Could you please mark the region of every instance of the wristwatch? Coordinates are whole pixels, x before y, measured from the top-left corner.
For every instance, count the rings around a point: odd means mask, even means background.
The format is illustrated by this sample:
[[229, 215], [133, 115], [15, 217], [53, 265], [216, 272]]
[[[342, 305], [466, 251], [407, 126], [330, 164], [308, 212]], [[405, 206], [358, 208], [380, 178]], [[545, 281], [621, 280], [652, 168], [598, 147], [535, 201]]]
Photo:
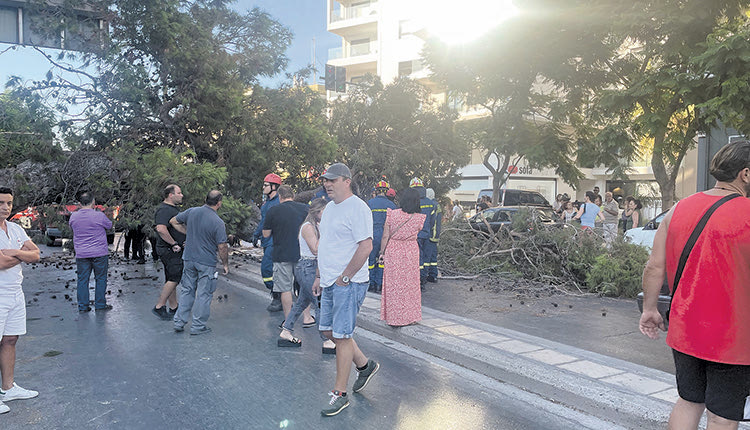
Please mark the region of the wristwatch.
[[342, 282], [345, 284], [349, 284], [350, 282], [350, 278], [346, 276], [342, 276]]

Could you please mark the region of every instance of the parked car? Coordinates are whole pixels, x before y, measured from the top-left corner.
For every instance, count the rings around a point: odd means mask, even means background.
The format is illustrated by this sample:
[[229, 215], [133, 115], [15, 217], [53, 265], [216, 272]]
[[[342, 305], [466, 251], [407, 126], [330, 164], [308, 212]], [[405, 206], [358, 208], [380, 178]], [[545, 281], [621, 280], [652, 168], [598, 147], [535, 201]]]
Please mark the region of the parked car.
[[[500, 189], [500, 194], [498, 204], [498, 206], [532, 206], [552, 208], [552, 207], [545, 197], [539, 193], [534, 191], [521, 190], [517, 189]], [[478, 199], [485, 195], [492, 197], [492, 189], [484, 189], [479, 192]]]
[[[516, 206], [514, 207], [497, 207], [489, 208], [470, 218], [469, 222], [472, 228], [479, 231], [488, 232], [487, 223], [490, 227], [495, 233], [505, 226], [509, 227], [512, 222], [512, 219], [524, 206]], [[540, 222], [544, 224], [555, 224], [555, 218], [551, 209], [541, 207], [539, 208], [531, 208], [534, 212]]]
[[630, 242], [647, 248], [650, 250], [653, 246], [654, 238], [659, 225], [667, 213], [669, 211], [664, 211], [651, 220], [643, 227], [639, 227], [628, 230], [625, 232], [625, 236]]

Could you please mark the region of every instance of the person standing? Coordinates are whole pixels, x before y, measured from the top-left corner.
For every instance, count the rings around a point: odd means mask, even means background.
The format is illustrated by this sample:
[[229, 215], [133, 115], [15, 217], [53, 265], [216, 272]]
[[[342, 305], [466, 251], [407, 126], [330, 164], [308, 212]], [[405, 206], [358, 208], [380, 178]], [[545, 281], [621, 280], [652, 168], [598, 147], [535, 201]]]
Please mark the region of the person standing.
[[[316, 277], [317, 267], [317, 258], [319, 238], [319, 223], [324, 209], [328, 202], [322, 198], [316, 198], [311, 202], [307, 217], [301, 227], [298, 236], [300, 258], [294, 269], [294, 276], [300, 286], [299, 296], [284, 321], [277, 345], [282, 346], [294, 346], [301, 343], [293, 336], [294, 326], [298, 318], [311, 305], [315, 308], [315, 318], [303, 322], [303, 328], [314, 327], [320, 319], [320, 311], [317, 298], [312, 291], [312, 286]], [[335, 354], [335, 344], [319, 331], [320, 336], [323, 341], [322, 350], [323, 354]]]
[[263, 257], [261, 261], [261, 276], [266, 287], [271, 291], [272, 301], [266, 309], [270, 312], [277, 312], [283, 309], [279, 293], [273, 291], [273, 262], [272, 258], [273, 250], [273, 239], [270, 237], [266, 238], [262, 234], [263, 227], [267, 212], [273, 207], [279, 204], [279, 199], [277, 193], [278, 188], [282, 182], [280, 176], [271, 173], [265, 176], [263, 184], [263, 193], [265, 197], [265, 201], [260, 208], [261, 214], [261, 218], [253, 236], [253, 242], [257, 248], [259, 244], [263, 249]]
[[453, 204], [454, 204], [452, 211], [452, 220], [454, 221], [458, 221], [464, 219], [464, 213], [463, 209], [460, 204], [459, 200], [455, 200]]
[[170, 225], [187, 236], [182, 258], [184, 266], [179, 297], [179, 306], [174, 317], [174, 331], [183, 332], [192, 311], [192, 324], [190, 330], [191, 335], [203, 334], [212, 331], [206, 324], [210, 314], [210, 307], [218, 276], [216, 269], [217, 259], [217, 251], [223, 267], [224, 276], [229, 273], [227, 236], [224, 221], [216, 214], [222, 203], [222, 194], [217, 190], [210, 190], [203, 206], [189, 208], [170, 219]]
[[352, 182], [350, 169], [342, 163], [335, 163], [329, 167], [322, 176], [325, 188], [332, 201], [326, 207], [321, 218], [318, 254], [318, 273], [313, 285], [313, 293], [321, 296], [321, 305], [319, 329], [336, 344], [336, 379], [327, 404], [321, 412], [325, 416], [334, 416], [350, 405], [346, 392], [352, 363], [357, 367], [358, 376], [352, 387], [353, 393], [363, 390], [380, 367], [376, 361], [367, 358], [359, 348], [353, 337], [357, 315], [366, 295], [369, 279], [367, 260], [372, 248], [373, 230], [371, 212], [366, 203], [353, 194], [351, 187]]
[[16, 346], [19, 336], [26, 334], [26, 319], [25, 298], [22, 288], [23, 275], [21, 263], [37, 263], [40, 258], [39, 248], [30, 240], [23, 228], [14, 223], [5, 221], [11, 214], [13, 203], [13, 190], [6, 187], [0, 187], [0, 250], [0, 403], [0, 414], [9, 412], [10, 408], [3, 403], [14, 400], [29, 399], [38, 396], [38, 392], [22, 388], [15, 383], [14, 378], [16, 355]]
[[426, 197], [426, 191], [420, 178], [415, 177], [410, 182], [410, 188], [415, 188], [418, 192], [420, 196], [420, 207], [421, 213], [425, 214], [426, 216], [422, 230], [418, 233], [418, 242], [420, 253], [420, 284], [423, 289], [427, 281], [429, 264], [427, 255], [429, 238], [431, 237], [433, 227], [435, 223], [436, 203]]
[[600, 209], [597, 205], [593, 203], [595, 196], [592, 191], [586, 191], [584, 203], [580, 205], [580, 207], [577, 213], [572, 219], [581, 221], [581, 225], [584, 230], [589, 229], [593, 229], [595, 226], [595, 220], [600, 210]]
[[112, 306], [107, 304], [106, 297], [108, 262], [108, 246], [106, 232], [112, 228], [112, 221], [103, 213], [93, 208], [96, 204], [94, 196], [88, 192], [84, 192], [79, 198], [81, 208], [71, 214], [69, 224], [73, 231], [74, 248], [76, 257], [77, 275], [77, 291], [78, 311], [82, 313], [90, 311], [89, 280], [93, 268], [95, 279], [95, 310], [100, 311], [111, 310]]
[[435, 200], [435, 194], [433, 188], [427, 188], [425, 191], [426, 198], [434, 203], [434, 219], [430, 230], [428, 239], [425, 243], [425, 258], [426, 282], [437, 283], [438, 271], [437, 264], [438, 252], [438, 246], [442, 223], [443, 214], [441, 205]]
[[616, 201], [614, 200], [612, 192], [605, 192], [605, 201], [601, 209], [602, 209], [601, 215], [603, 218], [603, 229], [605, 241], [610, 244], [617, 236], [617, 227], [618, 223], [619, 207]]
[[381, 247], [378, 251], [380, 263], [384, 265], [384, 285], [381, 298], [381, 319], [391, 326], [404, 326], [421, 320], [421, 297], [417, 234], [422, 228], [426, 216], [420, 212], [419, 203], [419, 194], [414, 188], [405, 190], [400, 200], [401, 208], [394, 210], [388, 210]]
[[[750, 290], [750, 200], [746, 199], [750, 191], [750, 141], [739, 141], [728, 144], [718, 151], [710, 163], [710, 173], [717, 181], [713, 188], [682, 199], [668, 212], [657, 229], [651, 254], [643, 273], [643, 309], [638, 328], [646, 336], [656, 340], [666, 327], [657, 306], [662, 284], [666, 276], [673, 291], [666, 343], [673, 349], [679, 398], [675, 404], [669, 419], [669, 429], [697, 429], [704, 411], [707, 410], [707, 429], [737, 429], [739, 421], [750, 420]], [[692, 235], [700, 221], [713, 210], [695, 241]], [[688, 242], [695, 244], [687, 252], [685, 260], [682, 256]]]
[[[183, 269], [183, 262], [182, 258], [185, 239], [185, 235], [170, 224], [170, 220], [179, 213], [177, 206], [181, 204], [183, 199], [183, 194], [180, 187], [174, 184], [170, 184], [163, 190], [164, 200], [157, 208], [155, 214], [155, 229], [158, 235], [156, 250], [164, 266], [165, 274], [165, 283], [155, 306], [152, 311], [155, 315], [163, 320], [169, 320], [173, 319], [178, 306], [176, 287], [181, 280]], [[171, 308], [166, 308], [168, 302]]]
[[378, 261], [378, 254], [380, 247], [380, 243], [383, 233], [383, 229], [386, 219], [386, 213], [388, 209], [395, 209], [396, 205], [385, 196], [390, 187], [388, 183], [385, 179], [381, 179], [375, 186], [376, 196], [369, 200], [366, 205], [371, 208], [373, 223], [373, 249], [369, 257], [368, 265], [369, 273], [369, 286], [368, 291], [378, 293], [382, 291], [383, 266]]
[[[272, 239], [274, 244], [272, 255], [273, 264], [274, 292], [279, 293], [283, 309], [285, 320], [287, 317], [293, 304], [292, 291], [294, 284], [294, 268], [300, 257], [298, 235], [300, 228], [306, 217], [308, 208], [305, 204], [293, 201], [294, 193], [288, 185], [282, 185], [278, 189], [279, 204], [271, 208], [266, 214], [262, 231], [263, 237]], [[300, 345], [297, 343], [292, 346]]]

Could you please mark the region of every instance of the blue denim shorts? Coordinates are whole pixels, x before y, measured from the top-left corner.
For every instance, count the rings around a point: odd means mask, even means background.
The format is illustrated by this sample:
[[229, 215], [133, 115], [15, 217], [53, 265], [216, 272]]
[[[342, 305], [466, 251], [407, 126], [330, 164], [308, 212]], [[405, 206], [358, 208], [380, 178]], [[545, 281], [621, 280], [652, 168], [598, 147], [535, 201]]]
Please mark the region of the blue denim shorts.
[[368, 287], [368, 282], [352, 282], [348, 285], [344, 286], [333, 285], [322, 289], [321, 298], [321, 306], [319, 326], [319, 331], [332, 331], [332, 336], [337, 339], [348, 338], [352, 337], [356, 324], [356, 318], [365, 297]]

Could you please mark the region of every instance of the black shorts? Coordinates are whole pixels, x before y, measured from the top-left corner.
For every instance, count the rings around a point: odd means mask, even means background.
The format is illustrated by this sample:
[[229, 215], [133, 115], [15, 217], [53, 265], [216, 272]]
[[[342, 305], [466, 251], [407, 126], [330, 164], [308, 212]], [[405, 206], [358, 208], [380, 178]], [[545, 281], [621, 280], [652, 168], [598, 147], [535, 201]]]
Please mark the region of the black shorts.
[[158, 250], [158, 254], [164, 266], [165, 272], [165, 282], [174, 282], [179, 283], [182, 275], [183, 269], [182, 250], [177, 253], [173, 252], [170, 248], [160, 248]]
[[695, 403], [705, 403], [707, 409], [714, 414], [726, 419], [734, 421], [750, 421], [750, 365], [736, 365], [713, 362], [704, 360], [673, 350], [673, 354], [675, 363], [677, 384], [679, 395], [682, 399]]

